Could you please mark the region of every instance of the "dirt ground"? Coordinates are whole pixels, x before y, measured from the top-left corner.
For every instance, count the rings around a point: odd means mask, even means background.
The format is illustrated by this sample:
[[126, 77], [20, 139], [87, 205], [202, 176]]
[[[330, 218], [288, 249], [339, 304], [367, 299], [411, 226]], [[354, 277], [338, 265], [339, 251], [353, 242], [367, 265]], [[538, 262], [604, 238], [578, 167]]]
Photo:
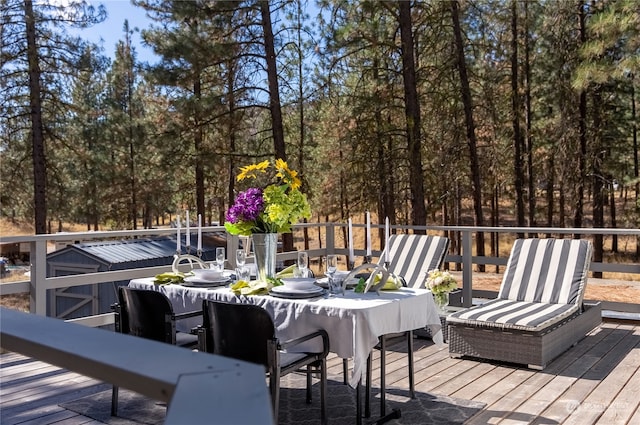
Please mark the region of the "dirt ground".
[[[594, 300], [631, 303], [640, 304], [640, 281], [628, 281], [604, 279], [596, 279], [590, 278], [587, 285], [585, 299], [590, 300]], [[479, 290], [489, 290], [498, 291], [501, 281], [501, 276], [497, 274], [473, 272], [473, 288]], [[9, 308], [18, 309], [29, 312], [29, 298], [28, 294], [15, 294], [11, 295], [0, 296], [0, 306]], [[452, 272], [455, 275], [461, 283], [461, 276], [460, 272]]]
[[[640, 281], [630, 281], [589, 278], [586, 289], [585, 299], [615, 302], [635, 303], [640, 304]], [[473, 289], [490, 290], [498, 291], [500, 285], [501, 279], [500, 275], [482, 276], [474, 272]]]

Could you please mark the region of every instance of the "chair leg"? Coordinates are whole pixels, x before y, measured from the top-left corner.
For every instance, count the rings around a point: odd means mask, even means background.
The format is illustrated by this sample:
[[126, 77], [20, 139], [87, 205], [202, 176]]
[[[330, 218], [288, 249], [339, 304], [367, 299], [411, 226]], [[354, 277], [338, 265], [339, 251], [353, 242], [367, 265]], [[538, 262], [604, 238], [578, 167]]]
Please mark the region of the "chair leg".
[[346, 385], [348, 385], [348, 359], [344, 358], [346, 359], [343, 359], [343, 383]]
[[364, 417], [369, 418], [371, 415], [370, 402], [371, 388], [372, 376], [371, 378], [372, 370], [372, 354], [371, 352], [367, 359], [367, 365], [365, 389], [365, 398]]
[[279, 404], [279, 393], [280, 387], [279, 383], [280, 379], [280, 374], [279, 367], [277, 367], [270, 374], [270, 386], [272, 402], [274, 420], [274, 424], [278, 424]]
[[117, 416], [118, 404], [118, 399], [119, 387], [113, 385], [112, 389], [112, 393], [111, 412], [111, 416]]
[[328, 423], [326, 400], [327, 394], [327, 367], [326, 360], [324, 357], [322, 360], [320, 374], [321, 386], [320, 384], [321, 398], [321, 425], [327, 425]]
[[307, 365], [306, 368], [306, 403], [309, 404], [312, 402], [312, 395], [311, 391], [312, 381], [312, 373], [315, 373], [311, 365]]

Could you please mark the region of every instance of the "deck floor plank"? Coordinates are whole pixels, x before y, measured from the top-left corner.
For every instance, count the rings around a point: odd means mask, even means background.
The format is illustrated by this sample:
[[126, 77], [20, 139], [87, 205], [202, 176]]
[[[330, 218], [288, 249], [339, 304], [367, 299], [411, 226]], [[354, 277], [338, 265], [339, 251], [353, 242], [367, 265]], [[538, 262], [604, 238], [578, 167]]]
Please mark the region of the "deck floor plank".
[[[616, 364], [619, 363], [620, 357], [624, 351], [620, 349], [626, 345], [629, 349], [632, 344], [624, 341], [629, 332], [619, 326], [614, 326], [608, 334], [603, 328], [603, 337], [600, 343], [596, 345], [580, 358], [580, 362], [591, 363], [590, 367], [579, 376], [579, 370], [572, 370], [570, 376], [578, 375], [576, 380], [568, 387], [564, 393], [540, 415], [544, 418], [562, 423], [573, 423], [576, 419], [578, 424], [585, 425], [594, 422], [587, 419], [574, 416], [574, 419], [568, 419], [582, 406], [581, 412], [587, 410], [584, 402], [591, 393], [597, 390], [599, 383], [605, 379], [613, 370]], [[543, 421], [536, 421], [535, 423], [546, 423]], [[575, 366], [580, 367], [577, 361]]]
[[[438, 346], [427, 340], [416, 340], [414, 360], [416, 391], [485, 402], [487, 406], [466, 424], [496, 424], [505, 425], [531, 423], [567, 425], [571, 424], [632, 425], [640, 423], [640, 400], [637, 391], [640, 386], [640, 326], [632, 324], [603, 323], [600, 329], [595, 330], [542, 371], [536, 371], [515, 365], [450, 358], [446, 346]], [[0, 354], [0, 422], [4, 425], [98, 425], [98, 422], [62, 408], [60, 404], [109, 389], [110, 385], [13, 353]], [[408, 381], [405, 340], [401, 339], [387, 346], [386, 380], [389, 387], [407, 389]], [[342, 359], [332, 354], [328, 357], [329, 379], [342, 381]], [[378, 350], [373, 350], [373, 386], [379, 385], [380, 366]]]
[[[591, 333], [578, 344], [570, 349], [566, 354], [550, 364], [543, 373], [537, 375], [544, 376], [544, 380], [535, 383], [538, 390], [527, 396], [527, 400], [518, 407], [517, 414], [513, 413], [509, 414], [500, 424], [505, 425], [520, 423], [522, 416], [527, 415], [535, 420], [544, 422], [542, 413], [549, 405], [553, 403], [581, 376], [585, 373], [597, 362], [599, 358], [585, 355], [602, 340], [607, 333], [598, 330]], [[527, 385], [534, 383], [530, 381]]]

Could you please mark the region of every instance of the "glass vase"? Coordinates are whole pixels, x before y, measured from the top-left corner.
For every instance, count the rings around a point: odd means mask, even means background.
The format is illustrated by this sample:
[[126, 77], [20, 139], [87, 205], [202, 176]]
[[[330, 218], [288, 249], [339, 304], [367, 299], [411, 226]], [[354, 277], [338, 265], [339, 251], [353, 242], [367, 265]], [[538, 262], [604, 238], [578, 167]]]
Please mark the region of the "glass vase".
[[438, 309], [439, 313], [443, 313], [447, 310], [446, 309], [449, 304], [449, 295], [448, 291], [443, 293], [435, 293], [433, 294], [434, 298], [434, 301]]

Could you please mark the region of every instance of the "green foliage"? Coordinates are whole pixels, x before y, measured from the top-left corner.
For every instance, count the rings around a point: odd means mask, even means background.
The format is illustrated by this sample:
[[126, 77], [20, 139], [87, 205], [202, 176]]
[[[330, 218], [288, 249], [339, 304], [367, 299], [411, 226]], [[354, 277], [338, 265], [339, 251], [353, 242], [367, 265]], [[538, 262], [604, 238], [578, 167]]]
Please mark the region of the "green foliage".
[[[154, 66], [138, 63], [129, 28], [125, 27], [112, 64], [98, 50], [66, 35], [63, 21], [47, 24], [43, 17], [55, 18], [61, 7], [38, 2], [42, 18], [37, 24], [40, 41], [49, 216], [54, 219], [86, 222], [88, 226], [129, 227], [141, 220], [145, 226], [162, 224], [161, 218], [182, 208], [203, 208], [207, 221], [221, 221], [237, 193], [235, 175], [240, 164], [274, 158], [272, 128], [258, 1], [211, 2], [136, 0], [154, 22], [141, 35], [161, 58]], [[411, 173], [396, 3], [369, 1], [319, 1], [320, 14], [314, 17], [308, 3], [301, 0], [271, 1], [288, 162], [304, 176], [302, 183], [315, 218], [345, 219], [368, 211], [391, 215], [393, 223], [410, 223], [412, 198], [411, 182], [422, 178], [429, 224], [466, 224], [460, 212], [472, 199], [467, 137], [453, 47], [449, 2], [412, 2], [412, 14], [417, 91], [420, 103], [422, 175]], [[636, 184], [633, 130], [639, 124], [630, 107], [636, 99], [639, 68], [640, 24], [636, 0], [594, 2], [585, 7], [586, 41], [582, 43], [575, 2], [540, 1], [517, 2], [519, 67], [524, 63], [525, 46], [530, 49], [531, 76], [519, 69], [518, 93], [524, 101], [530, 93], [531, 121], [520, 120], [532, 143], [532, 167], [525, 175], [535, 189], [525, 197], [549, 195], [536, 212], [539, 223], [568, 226], [578, 204], [587, 202], [595, 174], [608, 181], [615, 178], [632, 198], [618, 214], [618, 223], [634, 223], [639, 194], [627, 190]], [[514, 191], [510, 21], [510, 1], [486, 0], [459, 3], [478, 147], [483, 198], [493, 200], [492, 216], [499, 220], [514, 204]], [[2, 213], [33, 217], [33, 175], [30, 164], [31, 144], [22, 1], [3, 1], [0, 125], [0, 178], [12, 193], [2, 195]], [[85, 25], [101, 17], [102, 9], [83, 21], [80, 6], [72, 15]], [[586, 96], [585, 120], [581, 123], [580, 94]], [[582, 159], [588, 163], [587, 176], [576, 172]], [[583, 139], [587, 145], [586, 158], [578, 156]], [[300, 204], [300, 200], [278, 200], [280, 204]], [[251, 229], [231, 229], [245, 234]]]

